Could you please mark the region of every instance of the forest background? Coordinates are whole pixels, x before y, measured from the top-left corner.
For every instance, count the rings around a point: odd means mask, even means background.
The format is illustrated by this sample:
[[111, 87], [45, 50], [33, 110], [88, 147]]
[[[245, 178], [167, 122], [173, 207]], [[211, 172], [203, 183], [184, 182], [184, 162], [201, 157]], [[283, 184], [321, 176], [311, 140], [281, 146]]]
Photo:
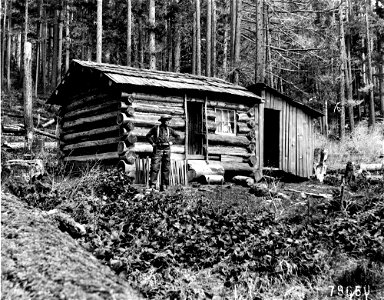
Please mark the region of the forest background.
[[370, 127], [374, 127], [376, 119], [384, 116], [384, 0], [349, 0], [343, 1], [321, 0], [299, 0], [287, 1], [265, 0], [170, 0], [164, 1], [144, 0], [66, 0], [54, 1], [40, 0], [26, 1], [3, 0], [1, 6], [1, 86], [5, 92], [25, 86], [24, 66], [31, 46], [31, 59], [27, 61], [31, 66], [33, 94], [43, 98], [52, 92], [68, 69], [72, 58], [138, 67], [219, 77], [246, 86], [256, 82], [262, 82], [293, 98], [324, 112], [325, 116], [320, 125], [322, 132], [343, 139], [347, 131], [353, 131], [356, 123], [366, 118]]

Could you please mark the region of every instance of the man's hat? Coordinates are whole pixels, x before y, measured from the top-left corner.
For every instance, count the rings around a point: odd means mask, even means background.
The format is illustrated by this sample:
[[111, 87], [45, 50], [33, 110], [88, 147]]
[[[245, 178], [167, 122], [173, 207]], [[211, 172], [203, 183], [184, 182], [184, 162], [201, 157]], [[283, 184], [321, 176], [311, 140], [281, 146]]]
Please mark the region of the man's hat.
[[159, 120], [160, 122], [164, 120], [171, 120], [172, 118], [172, 117], [168, 115], [164, 115], [162, 116], [161, 116]]

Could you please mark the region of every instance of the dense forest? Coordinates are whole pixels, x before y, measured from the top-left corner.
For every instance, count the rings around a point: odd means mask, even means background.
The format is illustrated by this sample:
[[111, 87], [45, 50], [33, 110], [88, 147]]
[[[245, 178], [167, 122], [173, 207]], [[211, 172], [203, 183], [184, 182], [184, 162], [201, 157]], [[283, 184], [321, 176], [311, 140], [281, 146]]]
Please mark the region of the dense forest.
[[122, 0], [62, 0], [58, 1], [36, 0], [2, 0], [1, 5], [1, 83], [3, 91], [22, 88], [26, 61], [31, 65], [31, 76], [34, 96], [42, 97], [50, 94], [67, 70], [73, 58], [137, 67], [218, 77], [246, 86], [255, 82], [264, 82], [275, 89], [324, 112], [325, 116], [321, 125], [324, 133], [336, 133], [342, 139], [348, 131], [352, 131], [357, 121], [367, 118], [370, 126], [374, 126], [376, 119], [384, 116], [384, 0], [347, 0], [343, 1], [323, 0], [292, 0], [288, 1], [270, 0], [168, 0], [164, 1]]

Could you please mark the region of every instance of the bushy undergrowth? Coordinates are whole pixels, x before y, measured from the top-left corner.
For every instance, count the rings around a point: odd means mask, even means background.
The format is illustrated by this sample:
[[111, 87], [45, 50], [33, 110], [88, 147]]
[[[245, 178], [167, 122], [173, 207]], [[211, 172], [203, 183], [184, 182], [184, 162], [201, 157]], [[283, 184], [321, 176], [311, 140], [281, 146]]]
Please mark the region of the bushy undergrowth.
[[[129, 177], [116, 171], [98, 172], [96, 177], [90, 176], [86, 179], [80, 180], [69, 190], [40, 190], [35, 182], [33, 189], [20, 194], [29, 204], [45, 209], [59, 208], [69, 214], [77, 221], [87, 226], [87, 234], [81, 241], [82, 245], [106, 263], [119, 274], [132, 282], [150, 299], [203, 297], [209, 298], [229, 290], [241, 291], [247, 295], [246, 299], [252, 299], [263, 292], [261, 278], [279, 282], [299, 279], [304, 285], [329, 271], [332, 259], [337, 256], [346, 254], [357, 259], [364, 259], [374, 263], [382, 264], [384, 260], [383, 246], [384, 220], [384, 185], [370, 186], [365, 197], [343, 200], [349, 204], [342, 206], [337, 194], [332, 201], [313, 201], [308, 215], [307, 206], [294, 205], [286, 208], [286, 213], [277, 220], [275, 215], [262, 200], [251, 199], [245, 203], [233, 197], [230, 202], [223, 203], [221, 197], [209, 197], [203, 194], [180, 189], [172, 193], [151, 193], [144, 195], [131, 185]], [[198, 288], [191, 283], [196, 275], [208, 277], [208, 272], [211, 282], [209, 286]], [[381, 288], [382, 277], [371, 286], [371, 290]], [[222, 286], [220, 291], [213, 290], [215, 285]], [[334, 281], [341, 280], [339, 275]]]
[[329, 153], [328, 165], [335, 168], [341, 166], [345, 167], [345, 164], [350, 160], [359, 163], [373, 163], [378, 161], [379, 157], [382, 153], [384, 145], [384, 123], [376, 123], [374, 131], [368, 128], [367, 122], [361, 121], [355, 128], [352, 134], [346, 136], [344, 140], [340, 141], [328, 139], [324, 136], [318, 135], [315, 140], [315, 148], [324, 148], [328, 149]]

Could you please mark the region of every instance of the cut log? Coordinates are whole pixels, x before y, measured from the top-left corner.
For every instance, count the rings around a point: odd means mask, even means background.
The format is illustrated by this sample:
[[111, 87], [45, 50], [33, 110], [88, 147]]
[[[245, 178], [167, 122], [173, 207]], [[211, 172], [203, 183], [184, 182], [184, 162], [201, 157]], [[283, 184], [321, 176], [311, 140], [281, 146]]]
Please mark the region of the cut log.
[[244, 146], [248, 146], [250, 142], [245, 136], [238, 136], [226, 135], [212, 134], [208, 134], [208, 139], [211, 145], [211, 141], [213, 145], [221, 144], [224, 145], [240, 146], [238, 147]]
[[52, 138], [53, 139], [59, 140], [59, 138], [52, 134], [38, 129], [34, 129], [34, 132], [37, 134]]
[[112, 138], [103, 139], [101, 140], [87, 141], [73, 144], [65, 145], [62, 150], [64, 151], [68, 151], [81, 148], [93, 147], [102, 146], [100, 145], [117, 144], [119, 140], [119, 138], [118, 137], [114, 137]]
[[243, 161], [248, 159], [245, 158], [240, 156], [226, 155], [220, 155], [221, 161], [224, 162], [245, 162]]
[[247, 151], [247, 149], [242, 147], [224, 146], [210, 146], [209, 149], [209, 153], [212, 154], [216, 154], [223, 155], [230, 154], [234, 156], [249, 157], [252, 155]]
[[122, 155], [119, 157], [121, 158], [127, 162], [129, 164], [134, 164], [137, 158], [137, 156], [134, 151], [129, 151], [129, 148], [128, 151], [127, 151]]
[[220, 108], [234, 110], [245, 110], [245, 111], [249, 109], [249, 107], [242, 104], [226, 103], [227, 102], [217, 101], [208, 100], [207, 103], [208, 107], [211, 108]]
[[128, 145], [126, 146], [132, 145], [137, 142], [137, 137], [132, 131], [127, 134], [122, 136], [121, 139], [123, 141]]
[[73, 121], [69, 121], [64, 123], [63, 128], [66, 129], [77, 126], [91, 123], [99, 121], [108, 120], [106, 119], [116, 118], [116, 112], [109, 112], [111, 113], [107, 113], [90, 117], [86, 117], [77, 119]]
[[83, 107], [89, 104], [90, 103], [97, 103], [103, 100], [105, 100], [105, 102], [109, 102], [115, 100], [113, 99], [112, 99], [111, 95], [104, 93], [97, 93], [96, 91], [96, 94], [94, 94], [86, 96], [82, 96], [82, 98], [77, 100], [71, 101], [71, 103], [67, 105], [67, 106], [63, 108], [63, 112], [67, 112], [75, 110], [81, 107]]
[[23, 124], [12, 125], [8, 125], [2, 124], [2, 132], [5, 133], [16, 133], [23, 134], [25, 133], [25, 129]]
[[251, 119], [246, 123], [247, 125], [250, 129], [254, 129], [256, 125], [256, 121]]
[[100, 161], [105, 160], [118, 159], [119, 157], [117, 152], [115, 150], [114, 152], [110, 152], [94, 154], [90, 155], [78, 156], [68, 156], [64, 158], [64, 161], [79, 161], [77, 162], [84, 161]]
[[250, 177], [237, 175], [238, 176], [233, 177], [232, 180], [235, 183], [242, 186], [245, 186], [249, 187], [256, 183], [254, 179]]
[[133, 93], [132, 96], [137, 100], [144, 100], [155, 101], [172, 103], [173, 102], [179, 103], [183, 103], [184, 101], [183, 97], [171, 96], [151, 95], [139, 93]]
[[128, 151], [129, 148], [128, 147], [124, 141], [120, 141], [119, 143], [118, 141], [117, 150], [117, 151], [120, 156], [124, 154], [124, 153]]
[[[161, 115], [155, 115], [140, 113], [142, 114], [136, 113], [134, 117], [129, 117], [124, 113], [120, 113], [118, 114], [117, 123], [120, 124], [126, 124], [129, 122], [133, 123], [136, 126], [142, 126], [153, 127], [154, 125], [158, 125], [161, 123], [158, 121]], [[185, 120], [181, 118], [177, 118], [173, 117], [169, 125], [173, 128], [184, 128], [185, 126]]]
[[228, 162], [221, 162], [222, 165], [226, 172], [228, 171], [243, 172], [253, 172], [254, 168], [250, 167], [248, 163], [244, 163]]
[[133, 104], [134, 109], [138, 112], [145, 113], [159, 114], [176, 115], [184, 115], [184, 109], [181, 107], [175, 107], [170, 105], [166, 106], [162, 103], [164, 105], [142, 103], [141, 101]]
[[249, 143], [248, 147], [247, 148], [249, 152], [254, 153], [256, 149], [256, 144], [254, 143]]
[[251, 155], [253, 156], [250, 156], [248, 160], [248, 164], [253, 167], [258, 165], [258, 157], [255, 155]]
[[134, 101], [134, 96], [131, 94], [130, 93], [122, 92], [120, 98], [121, 96], [121, 100], [128, 104], [132, 104]]
[[86, 131], [82, 131], [73, 133], [65, 134], [62, 135], [62, 140], [68, 142], [66, 141], [74, 140], [80, 138], [85, 138], [96, 135], [106, 134], [110, 134], [110, 136], [118, 136], [118, 133], [120, 126], [116, 125], [115, 126], [105, 127], [90, 130]]
[[238, 122], [237, 125], [237, 132], [241, 134], [246, 134], [250, 132], [251, 132], [251, 128], [248, 127], [247, 123], [242, 123]]
[[90, 106], [88, 106], [74, 110], [69, 111], [63, 115], [64, 122], [65, 121], [81, 117], [92, 116], [100, 114], [103, 114], [108, 112], [117, 111], [118, 107], [117, 101], [113, 101], [109, 102], [96, 105]]
[[125, 113], [126, 115], [130, 116], [134, 116], [135, 112], [135, 108], [131, 106], [127, 106], [124, 108], [120, 107], [120, 111]]
[[219, 163], [215, 162], [210, 162], [209, 164], [204, 160], [188, 160], [188, 180], [190, 181], [195, 179], [199, 179], [201, 176], [208, 175], [219, 175], [223, 176], [224, 174], [224, 170], [223, 166]]
[[250, 130], [246, 135], [246, 137], [250, 140], [255, 140], [256, 138], [256, 132], [254, 130]]
[[129, 164], [122, 160], [120, 160], [117, 166], [118, 170], [125, 172], [130, 177], [135, 178], [136, 176], [136, 169], [135, 164]]
[[380, 163], [370, 164], [360, 163], [362, 164], [357, 165], [358, 173], [362, 173], [364, 171], [384, 171], [384, 163]]
[[[143, 143], [137, 142], [133, 147], [131, 150], [137, 153], [152, 153], [153, 151], [153, 147], [148, 143]], [[171, 152], [174, 153], [185, 153], [185, 150], [184, 145], [172, 145], [171, 148]]]
[[241, 122], [242, 121], [247, 123], [248, 122], [252, 119], [251, 116], [250, 116], [246, 113], [237, 113], [237, 121]]
[[224, 183], [224, 179], [223, 175], [203, 175], [202, 177], [201, 175], [200, 182], [201, 182], [205, 184], [222, 184]]

